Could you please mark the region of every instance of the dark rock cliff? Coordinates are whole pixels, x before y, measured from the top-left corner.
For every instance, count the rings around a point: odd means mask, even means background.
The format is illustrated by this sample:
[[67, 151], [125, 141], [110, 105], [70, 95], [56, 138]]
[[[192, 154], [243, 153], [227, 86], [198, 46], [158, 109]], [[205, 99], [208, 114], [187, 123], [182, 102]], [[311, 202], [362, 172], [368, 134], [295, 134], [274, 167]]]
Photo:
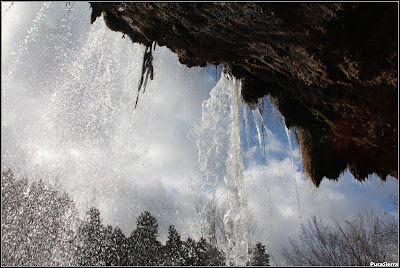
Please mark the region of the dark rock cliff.
[[398, 3], [354, 3], [350, 2], [304, 3], [259, 3], [255, 2], [181, 3], [164, 2], [134, 3], [101, 3], [92, 3], [92, 22], [103, 13], [108, 28], [121, 32], [129, 36], [133, 42], [139, 42], [149, 47], [154, 41], [160, 46], [166, 46], [178, 55], [180, 62], [188, 66], [204, 66], [208, 64], [226, 64], [224, 69], [243, 81], [242, 96], [253, 109], [260, 98], [268, 94], [284, 117], [286, 125], [296, 130], [302, 154], [304, 171], [318, 187], [323, 177], [336, 180], [347, 167], [357, 180], [363, 180], [374, 172], [384, 181], [387, 175], [398, 177], [398, 25]]

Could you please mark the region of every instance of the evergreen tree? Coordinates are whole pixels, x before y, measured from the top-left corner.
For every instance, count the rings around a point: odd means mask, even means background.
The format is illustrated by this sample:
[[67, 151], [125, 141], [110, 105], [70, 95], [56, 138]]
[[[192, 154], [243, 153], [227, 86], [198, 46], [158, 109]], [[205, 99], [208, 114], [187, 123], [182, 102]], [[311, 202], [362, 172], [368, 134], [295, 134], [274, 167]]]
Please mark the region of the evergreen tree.
[[200, 266], [207, 266], [209, 261], [208, 257], [208, 247], [207, 242], [204, 238], [200, 238], [199, 242], [196, 243], [196, 247], [195, 249], [198, 257], [198, 261], [197, 265]]
[[114, 250], [112, 255], [111, 256], [110, 266], [126, 266], [129, 264], [128, 259], [127, 239], [126, 238], [122, 231], [119, 227], [116, 227], [112, 235], [112, 242], [114, 246]]
[[[169, 226], [168, 239], [164, 247], [158, 240], [158, 224], [156, 218], [147, 211], [140, 214], [136, 221], [137, 227], [127, 239], [119, 227], [114, 228], [110, 225], [103, 227], [99, 209], [93, 207], [88, 211], [75, 232], [76, 214], [74, 204], [67, 194], [61, 194], [57, 191], [45, 186], [41, 180], [28, 185], [28, 179], [15, 180], [12, 171], [2, 172], [2, 247], [1, 256], [3, 265], [60, 266], [73, 266], [77, 265], [88, 266], [149, 266], [159, 265], [182, 266], [220, 266], [225, 265], [223, 253], [216, 246], [209, 243], [206, 239], [202, 238], [197, 242], [189, 237], [184, 243], [174, 225]], [[261, 246], [260, 251], [266, 252]]]
[[7, 172], [2, 172], [1, 189], [1, 214], [2, 236], [1, 255], [2, 265], [9, 265], [16, 266], [24, 264], [21, 248], [23, 244], [27, 243], [26, 238], [22, 235], [23, 231], [24, 219], [23, 215], [26, 205], [26, 197], [24, 193], [28, 190], [28, 179], [16, 180], [10, 168]]
[[208, 244], [207, 253], [207, 257], [208, 261], [207, 266], [225, 266], [225, 257], [223, 253], [215, 246], [209, 243]]
[[207, 242], [205, 238], [200, 238], [199, 242], [197, 242], [196, 249], [196, 253], [198, 257], [198, 261], [197, 265], [204, 266], [220, 266], [225, 265], [225, 259], [222, 253], [214, 246]]
[[104, 241], [103, 241], [105, 253], [105, 265], [108, 266], [113, 266], [116, 264], [112, 264], [115, 262], [116, 256], [116, 250], [115, 245], [113, 239], [113, 229], [111, 225], [107, 225], [105, 229], [104, 230]]
[[184, 262], [184, 266], [197, 266], [198, 260], [199, 257], [198, 257], [196, 249], [197, 248], [196, 241], [189, 237], [188, 237], [186, 241], [183, 244], [183, 250]]
[[269, 254], [266, 254], [265, 250], [265, 246], [261, 244], [263, 243], [258, 242], [255, 247], [251, 257], [251, 260], [250, 265], [253, 266], [269, 266]]
[[161, 243], [157, 240], [158, 234], [158, 224], [156, 218], [149, 213], [151, 212], [145, 211], [138, 217], [137, 222], [137, 228], [133, 232], [130, 237], [129, 242], [129, 265], [134, 266], [140, 266], [159, 265], [161, 262]]
[[169, 235], [166, 244], [164, 252], [164, 263], [165, 265], [174, 266], [180, 266], [184, 265], [183, 247], [183, 243], [180, 236], [176, 230], [174, 225], [171, 225], [168, 231]]
[[72, 251], [74, 244], [74, 230], [75, 213], [74, 204], [67, 194], [61, 194], [57, 191], [48, 187], [47, 188], [41, 180], [28, 185], [28, 179], [16, 180], [11, 170], [2, 173], [2, 264], [6, 265], [27, 266], [46, 266], [75, 265], [75, 260]]
[[206, 241], [206, 239], [202, 238], [197, 242], [189, 237], [183, 244], [183, 259], [184, 257], [183, 266], [225, 266], [225, 258], [223, 253], [214, 246]]
[[82, 223], [78, 230], [78, 242], [80, 243], [78, 247], [78, 257], [79, 265], [86, 266], [102, 266], [106, 264], [105, 245], [105, 237], [104, 228], [101, 222], [100, 211], [96, 208], [92, 207], [86, 214], [86, 217]]

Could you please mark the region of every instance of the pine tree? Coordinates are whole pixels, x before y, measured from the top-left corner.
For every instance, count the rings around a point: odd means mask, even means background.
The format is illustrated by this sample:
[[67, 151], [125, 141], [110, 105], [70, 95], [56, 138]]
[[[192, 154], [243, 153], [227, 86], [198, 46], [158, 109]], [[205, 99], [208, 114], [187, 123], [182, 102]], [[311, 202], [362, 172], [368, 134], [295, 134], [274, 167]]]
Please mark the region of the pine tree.
[[79, 246], [78, 255], [79, 265], [86, 266], [102, 266], [106, 264], [105, 247], [105, 237], [104, 228], [101, 221], [100, 215], [100, 211], [96, 208], [92, 207], [86, 214], [86, 217], [82, 223], [78, 230], [78, 241], [80, 242]]
[[198, 257], [196, 249], [197, 248], [196, 241], [189, 237], [188, 237], [186, 241], [183, 244], [183, 250], [184, 262], [184, 266], [198, 266]]
[[168, 231], [169, 235], [166, 244], [164, 252], [164, 263], [165, 265], [174, 266], [180, 266], [184, 265], [183, 247], [183, 243], [180, 236], [176, 230], [174, 225], [171, 225]]
[[23, 230], [24, 220], [23, 214], [26, 206], [26, 197], [24, 194], [28, 188], [28, 183], [27, 179], [20, 180], [16, 180], [12, 172], [9, 168], [6, 172], [2, 172], [1, 189], [1, 212], [2, 234], [2, 240], [1, 255], [2, 265], [13, 266], [23, 265], [25, 263], [21, 251], [21, 245], [26, 243]]
[[145, 211], [138, 217], [137, 222], [137, 228], [134, 230], [129, 239], [129, 266], [140, 266], [159, 265], [161, 261], [161, 243], [157, 240], [158, 234], [158, 224], [156, 218], [149, 213], [151, 212]]
[[116, 248], [113, 239], [113, 228], [111, 225], [107, 225], [107, 226], [104, 230], [104, 241], [103, 241], [105, 252], [105, 265], [108, 266], [114, 266], [115, 261], [116, 257]]
[[196, 246], [196, 250], [198, 258], [198, 262], [197, 265], [202, 266], [207, 266], [209, 261], [208, 251], [208, 247], [207, 242], [204, 238], [200, 238], [199, 242], [197, 242]]
[[225, 266], [225, 257], [223, 253], [215, 246], [209, 243], [208, 244], [207, 253], [207, 257], [208, 261], [207, 266]]
[[265, 246], [258, 242], [255, 247], [254, 250], [253, 255], [252, 253], [250, 265], [253, 266], [269, 266], [269, 254], [266, 254], [265, 250]]
[[124, 234], [120, 228], [116, 227], [112, 235], [112, 239], [114, 247], [114, 251], [112, 255], [111, 256], [111, 266], [125, 266], [129, 265], [128, 261], [128, 257], [127, 240]]
[[74, 204], [67, 194], [61, 194], [56, 190], [45, 186], [43, 181], [39, 180], [28, 185], [28, 179], [16, 180], [11, 170], [2, 173], [2, 264], [7, 265], [26, 266], [50, 266], [73, 265], [75, 264], [74, 254], [71, 253], [74, 246], [74, 237], [73, 226], [75, 219], [74, 209]]
[[189, 237], [183, 244], [183, 259], [184, 257], [183, 266], [225, 266], [225, 258], [223, 253], [214, 246], [206, 241], [206, 239], [202, 238], [197, 242]]
[[205, 238], [200, 238], [199, 242], [197, 242], [196, 249], [197, 254], [198, 258], [198, 264], [196, 265], [205, 266], [220, 266], [225, 265], [225, 259], [222, 253], [214, 246], [207, 242]]

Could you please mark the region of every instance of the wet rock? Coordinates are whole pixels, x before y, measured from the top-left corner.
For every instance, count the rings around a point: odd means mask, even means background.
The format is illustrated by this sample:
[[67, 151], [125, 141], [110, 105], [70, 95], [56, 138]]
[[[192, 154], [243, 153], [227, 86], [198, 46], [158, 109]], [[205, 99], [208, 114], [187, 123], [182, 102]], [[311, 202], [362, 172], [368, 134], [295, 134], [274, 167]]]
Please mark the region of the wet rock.
[[135, 3], [100, 2], [91, 4], [93, 11], [92, 22], [103, 13], [110, 29], [124, 33], [134, 42], [139, 42], [147, 46], [154, 41], [161, 46], [166, 46], [178, 55], [180, 62], [188, 66], [204, 66], [208, 64], [225, 64], [227, 70], [237, 77], [243, 79], [242, 96], [253, 109], [260, 98], [268, 94], [274, 99], [275, 104], [284, 117], [286, 126], [297, 129], [305, 172], [317, 186], [324, 177], [335, 180], [347, 167], [357, 180], [363, 180], [374, 172], [384, 180], [388, 174], [398, 178], [398, 89], [397, 74], [398, 3], [312, 3], [260, 3], [254, 2], [200, 3], [173, 3], [169, 2]]

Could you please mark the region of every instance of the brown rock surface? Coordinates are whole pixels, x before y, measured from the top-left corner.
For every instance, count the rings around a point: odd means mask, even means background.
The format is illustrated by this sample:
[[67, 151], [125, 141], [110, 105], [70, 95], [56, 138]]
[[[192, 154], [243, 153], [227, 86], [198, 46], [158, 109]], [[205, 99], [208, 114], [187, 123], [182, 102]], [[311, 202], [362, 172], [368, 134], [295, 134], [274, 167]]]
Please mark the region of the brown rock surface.
[[134, 3], [101, 2], [92, 4], [92, 22], [102, 13], [109, 28], [126, 34], [134, 41], [148, 46], [155, 42], [160, 46], [166, 46], [178, 55], [180, 62], [188, 66], [204, 66], [208, 64], [225, 64], [225, 70], [243, 80], [242, 97], [253, 107], [261, 97], [269, 94], [284, 117], [287, 126], [295, 129], [299, 140], [305, 172], [317, 186], [323, 178], [336, 179], [347, 167], [357, 180], [363, 180], [370, 174], [375, 173], [384, 180], [388, 174], [398, 178], [398, 25], [398, 3], [367, 3], [335, 2], [282, 3], [232, 2], [224, 3], [198, 2], [178, 3], [166, 2]]

